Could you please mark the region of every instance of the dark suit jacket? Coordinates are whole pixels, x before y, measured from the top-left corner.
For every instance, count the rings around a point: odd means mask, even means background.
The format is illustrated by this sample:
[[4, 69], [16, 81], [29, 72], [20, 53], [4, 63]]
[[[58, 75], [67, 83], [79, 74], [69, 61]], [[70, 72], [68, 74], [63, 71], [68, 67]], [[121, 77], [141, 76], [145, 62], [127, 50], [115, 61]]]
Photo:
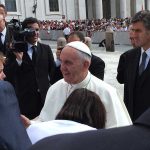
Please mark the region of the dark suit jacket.
[[96, 56], [97, 55], [92, 54], [91, 61], [91, 66], [90, 64], [89, 70], [91, 73], [92, 74], [98, 78], [102, 80], [104, 79], [104, 75], [105, 63], [101, 58]]
[[63, 134], [50, 137], [44, 139], [38, 142], [29, 149], [32, 150], [149, 150], [150, 148], [150, 141], [149, 143], [150, 135], [150, 108], [146, 113], [141, 116], [135, 123], [134, 125], [109, 129], [104, 129], [93, 131], [89, 131], [77, 133], [69, 134]]
[[10, 54], [8, 55], [6, 64], [4, 70], [5, 73], [7, 78], [5, 79], [9, 81], [14, 85], [15, 89], [19, 102], [21, 113], [25, 115], [31, 119], [39, 115], [45, 101], [46, 94], [48, 89], [50, 85], [50, 80], [54, 81], [53, 80], [53, 77], [55, 69], [55, 64], [52, 52], [49, 46], [44, 44], [38, 43], [37, 46], [37, 57], [35, 67], [33, 64], [27, 52], [27, 50], [24, 52], [23, 59], [21, 66], [20, 67], [16, 61], [16, 58]]
[[[27, 135], [26, 130], [23, 125], [20, 117], [20, 113], [18, 104], [14, 89], [13, 88], [8, 82], [4, 81], [0, 81], [0, 121], [0, 137], [1, 141], [0, 142], [4, 147], [4, 145], [7, 146], [11, 150], [27, 150], [31, 145], [31, 143]], [[2, 144], [2, 142], [6, 142], [4, 143]]]
[[0, 150], [11, 150], [11, 148], [9, 148], [5, 141], [0, 138]]
[[118, 69], [117, 79], [119, 83], [123, 83], [124, 85], [124, 100], [130, 115], [132, 119], [133, 120], [137, 119], [150, 105], [149, 95], [150, 83], [150, 61], [145, 71], [143, 72], [141, 76], [138, 75], [139, 63], [141, 53], [141, 49], [140, 48], [136, 48], [128, 51], [121, 55], [120, 58], [119, 62]]
[[[102, 80], [104, 79], [104, 75], [105, 63], [102, 59], [92, 54], [91, 61], [91, 66], [90, 64], [89, 70], [91, 73], [92, 74], [98, 78]], [[60, 69], [60, 65], [59, 67], [56, 67], [55, 75], [54, 80], [54, 82], [56, 82], [61, 79], [63, 78], [63, 76]]]
[[5, 38], [4, 43], [2, 46], [1, 48], [0, 46], [0, 50], [5, 56], [7, 54], [8, 46], [10, 42], [10, 36], [8, 30], [6, 30], [6, 34]]

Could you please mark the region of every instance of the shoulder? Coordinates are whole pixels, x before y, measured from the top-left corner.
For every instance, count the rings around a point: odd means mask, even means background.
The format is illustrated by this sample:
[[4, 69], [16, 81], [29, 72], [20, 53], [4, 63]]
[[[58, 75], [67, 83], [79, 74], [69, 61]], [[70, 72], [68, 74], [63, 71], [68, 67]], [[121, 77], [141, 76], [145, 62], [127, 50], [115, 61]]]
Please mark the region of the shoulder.
[[8, 90], [8, 88], [11, 89], [9, 88], [13, 89], [12, 85], [9, 83], [10, 82], [0, 80], [0, 90], [1, 92], [5, 90]]
[[92, 58], [90, 59], [94, 60], [98, 60], [102, 62], [104, 62], [101, 58], [93, 54], [92, 53]]
[[98, 78], [93, 75], [91, 75], [91, 82], [93, 89], [95, 87], [96, 90], [101, 91], [106, 91], [104, 92], [109, 91], [107, 92], [111, 91], [115, 91], [116, 89], [112, 86], [104, 81]]
[[103, 65], [105, 65], [105, 63], [101, 58], [97, 56], [92, 54], [91, 63], [97, 63]]
[[38, 46], [40, 46], [46, 48], [50, 48], [50, 46], [46, 44], [38, 42]]
[[128, 56], [136, 54], [140, 52], [141, 50], [141, 48], [133, 48], [135, 49], [131, 49], [127, 51], [120, 55], [123, 56]]
[[64, 89], [67, 85], [67, 83], [63, 80], [65, 79], [62, 79], [58, 81], [52, 85], [50, 87], [48, 90], [47, 94], [52, 94], [52, 92], [57, 93], [58, 91], [62, 91], [62, 89]]

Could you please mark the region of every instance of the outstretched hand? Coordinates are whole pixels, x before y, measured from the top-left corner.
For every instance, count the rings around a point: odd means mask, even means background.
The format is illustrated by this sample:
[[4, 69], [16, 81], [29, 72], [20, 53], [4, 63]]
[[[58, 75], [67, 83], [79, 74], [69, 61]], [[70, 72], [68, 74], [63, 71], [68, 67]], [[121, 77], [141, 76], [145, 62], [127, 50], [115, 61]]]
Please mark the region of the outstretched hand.
[[27, 128], [31, 125], [31, 121], [29, 120], [30, 119], [23, 115], [20, 115], [22, 121], [25, 127], [26, 128]]

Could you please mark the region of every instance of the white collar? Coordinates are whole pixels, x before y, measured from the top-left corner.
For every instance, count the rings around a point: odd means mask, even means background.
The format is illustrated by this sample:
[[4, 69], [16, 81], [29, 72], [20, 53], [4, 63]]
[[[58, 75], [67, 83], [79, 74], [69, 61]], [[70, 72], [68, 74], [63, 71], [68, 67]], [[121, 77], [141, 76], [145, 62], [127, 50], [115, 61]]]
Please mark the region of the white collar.
[[141, 56], [144, 51], [150, 59], [150, 48], [145, 51], [143, 50], [145, 49], [141, 48]]
[[65, 97], [68, 97], [71, 93], [73, 91], [76, 89], [81, 88], [86, 88], [88, 85], [91, 79], [91, 74], [88, 70], [88, 73], [84, 80], [81, 82], [77, 84], [68, 84], [67, 90], [67, 94], [66, 92], [67, 96]]
[[6, 34], [6, 26], [2, 32], [1, 32], [4, 37]]
[[29, 43], [27, 43], [28, 45], [28, 49], [32, 48], [32, 46], [37, 46], [37, 41], [34, 45]]

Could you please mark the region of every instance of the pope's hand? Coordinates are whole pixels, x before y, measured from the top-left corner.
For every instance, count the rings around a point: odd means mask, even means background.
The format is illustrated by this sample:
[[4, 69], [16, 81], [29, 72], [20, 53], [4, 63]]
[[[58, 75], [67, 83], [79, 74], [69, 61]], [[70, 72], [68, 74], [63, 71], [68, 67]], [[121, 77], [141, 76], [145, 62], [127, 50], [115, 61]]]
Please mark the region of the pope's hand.
[[28, 128], [31, 124], [31, 120], [30, 122], [29, 118], [25, 117], [27, 116], [21, 115], [21, 119], [25, 127], [26, 128]]

